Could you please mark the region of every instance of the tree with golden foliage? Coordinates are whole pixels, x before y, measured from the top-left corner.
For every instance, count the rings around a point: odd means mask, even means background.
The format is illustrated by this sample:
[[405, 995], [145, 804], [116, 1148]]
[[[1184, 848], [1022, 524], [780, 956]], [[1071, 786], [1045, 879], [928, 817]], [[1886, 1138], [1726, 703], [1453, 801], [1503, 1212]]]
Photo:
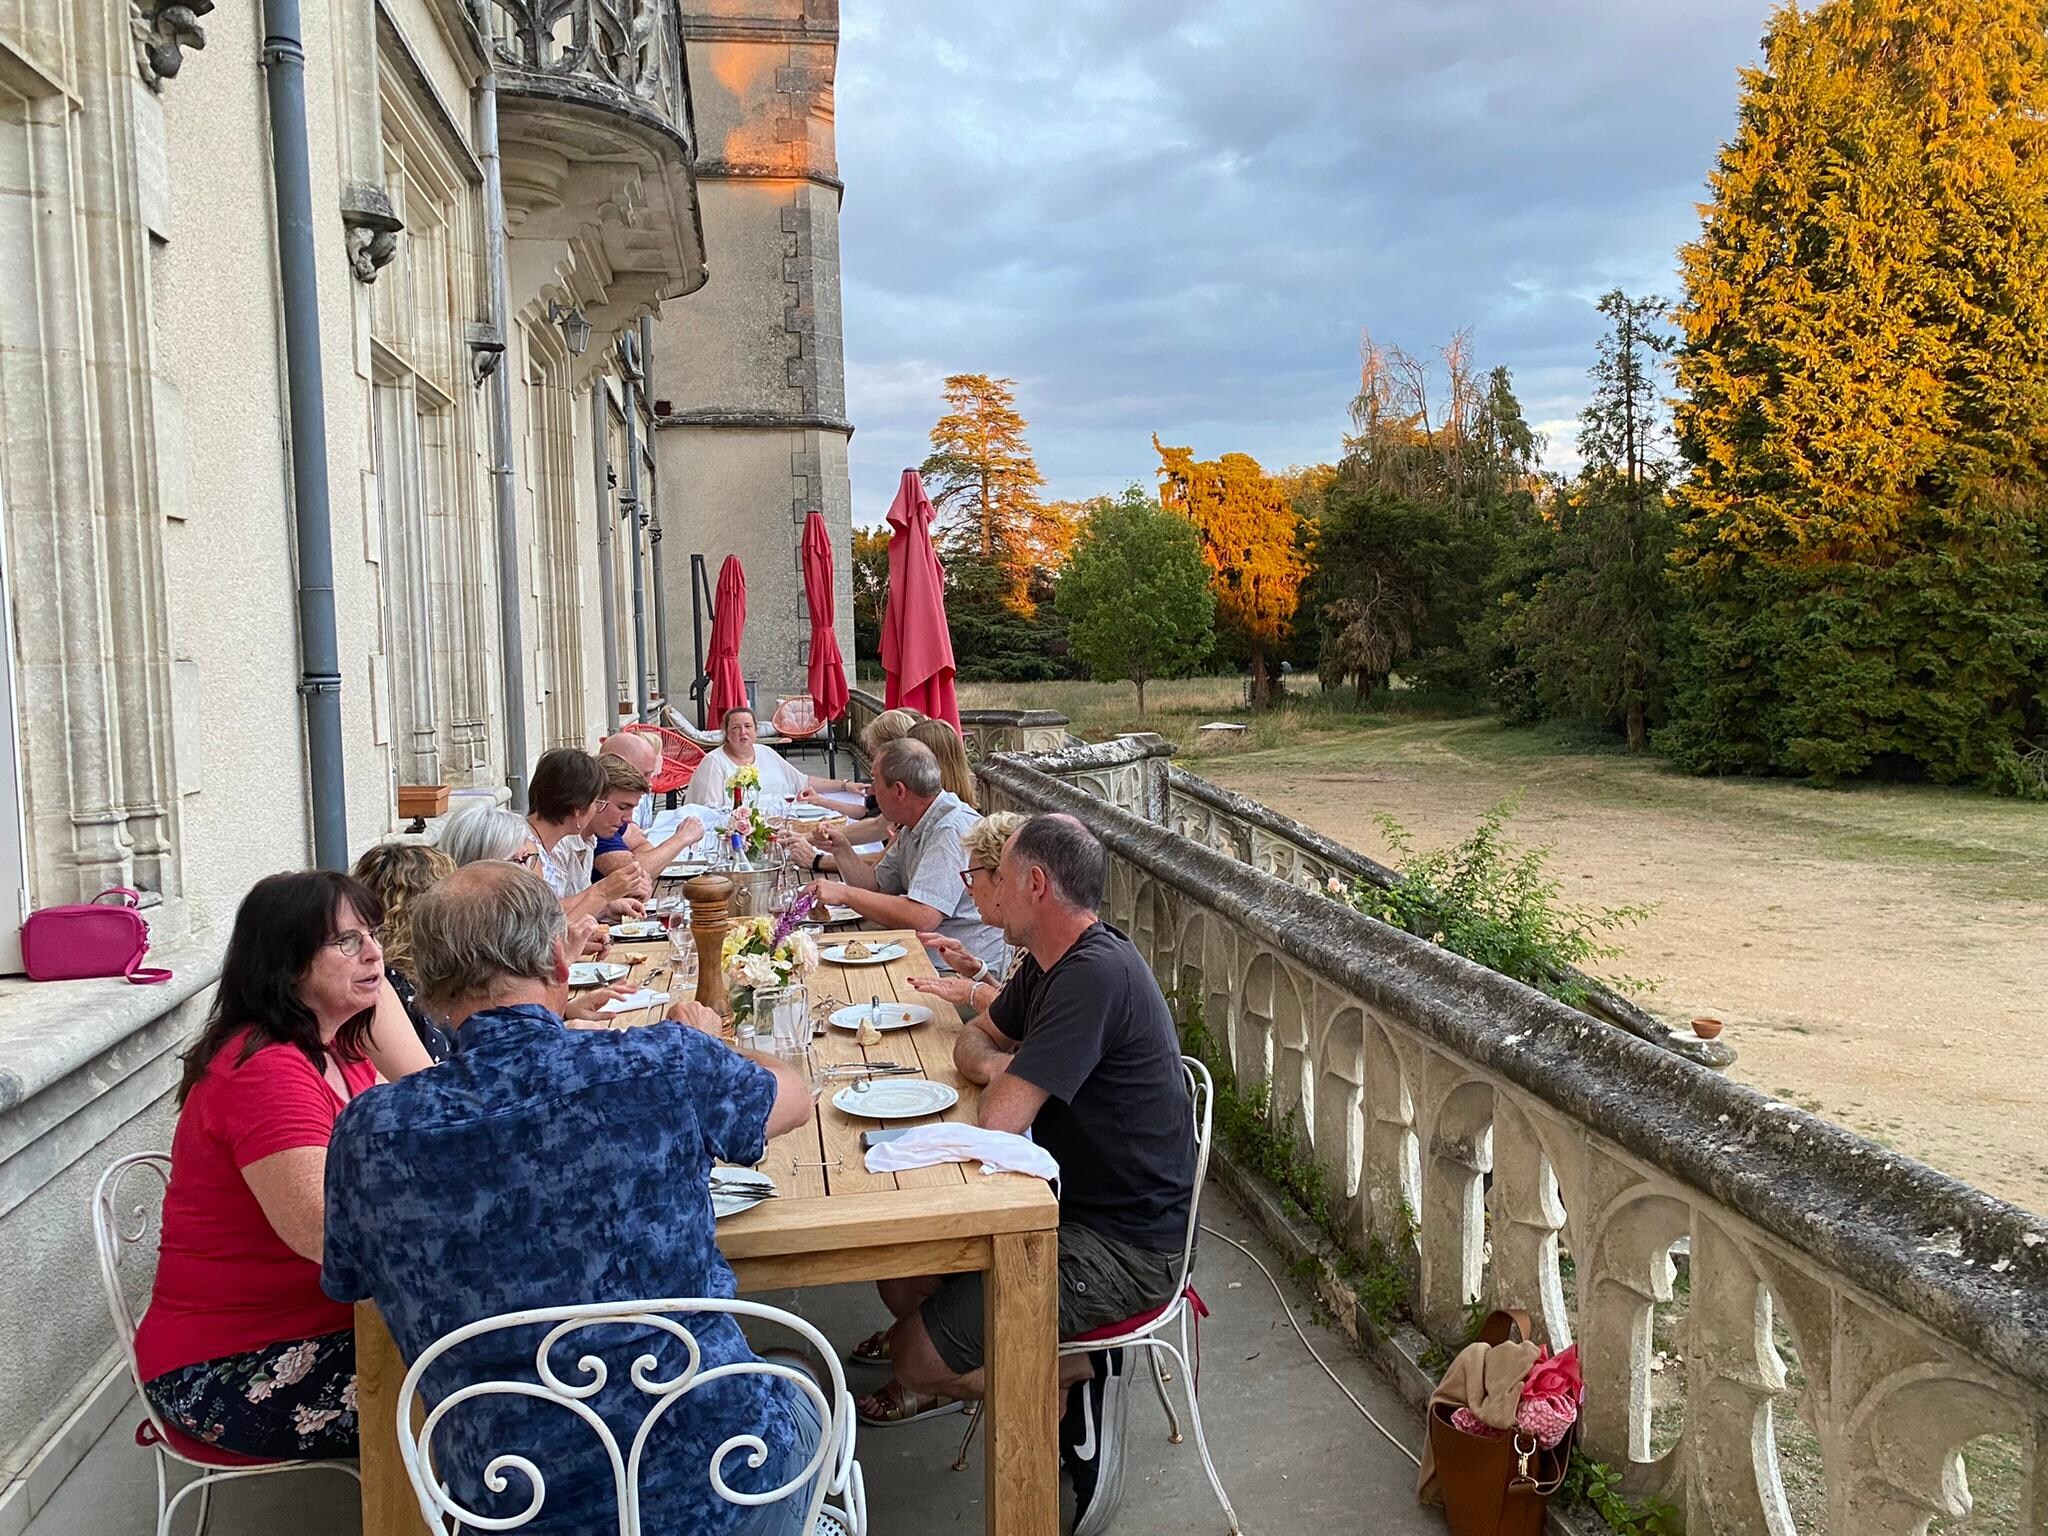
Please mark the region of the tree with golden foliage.
[[1695, 771], [1788, 771], [1830, 781], [1875, 769], [2028, 788], [2048, 735], [2048, 14], [2039, 0], [1832, 0], [1804, 12], [1787, 5], [1770, 22], [1763, 66], [1745, 73], [1736, 135], [1719, 156], [1700, 237], [1684, 250], [1676, 433], [1691, 474], [1680, 488], [1674, 567], [1685, 604], [1667, 748]]
[[1201, 539], [1221, 622], [1241, 635], [1250, 653], [1253, 708], [1264, 709], [1271, 699], [1265, 658], [1284, 644], [1292, 624], [1306, 567], [1296, 539], [1301, 525], [1286, 479], [1267, 474], [1249, 454], [1229, 453], [1214, 461], [1194, 461], [1192, 447], [1165, 447], [1154, 434], [1151, 442], [1161, 458], [1161, 506], [1192, 521]]
[[1028, 617], [1035, 608], [1031, 579], [1034, 572], [1058, 569], [1070, 553], [1075, 532], [1073, 503], [1042, 503], [1038, 494], [1044, 483], [1025, 437], [1028, 423], [1016, 408], [1014, 380], [962, 373], [943, 381], [948, 410], [930, 431], [931, 451], [920, 470], [939, 518], [940, 532], [952, 560], [977, 560], [1001, 571], [1005, 605]]

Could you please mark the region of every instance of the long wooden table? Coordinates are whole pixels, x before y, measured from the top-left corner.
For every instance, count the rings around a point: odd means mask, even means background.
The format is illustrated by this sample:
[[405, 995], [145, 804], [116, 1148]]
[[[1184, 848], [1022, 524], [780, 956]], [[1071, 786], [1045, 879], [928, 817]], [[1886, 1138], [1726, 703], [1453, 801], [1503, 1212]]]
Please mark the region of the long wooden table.
[[[858, 1138], [878, 1122], [855, 1119], [831, 1104], [833, 1086], [808, 1123], [771, 1141], [760, 1168], [774, 1179], [781, 1196], [718, 1223], [718, 1240], [743, 1293], [977, 1270], [985, 1273], [988, 1415], [985, 1521], [991, 1536], [1056, 1536], [1059, 1522], [1057, 1471], [1057, 1203], [1042, 1181], [950, 1164], [892, 1174], [868, 1173]], [[846, 968], [823, 963], [809, 981], [816, 1015], [876, 997], [933, 1006], [934, 1020], [911, 1029], [885, 1032], [879, 1046], [863, 1050], [849, 1032], [831, 1027], [813, 1046], [826, 1062], [887, 1060], [920, 1067], [923, 1076], [955, 1087], [960, 1101], [940, 1119], [973, 1121], [979, 1092], [952, 1067], [953, 1042], [962, 1026], [953, 1007], [917, 993], [909, 978], [934, 972], [913, 934], [862, 934], [870, 943], [902, 942], [908, 954], [885, 965]], [[364, 1536], [419, 1536], [419, 1509], [397, 1453], [395, 1406], [405, 1367], [374, 1303], [356, 1308]], [[665, 944], [618, 947], [613, 957], [633, 964], [629, 982], [663, 989], [670, 958]], [[622, 1028], [654, 1021], [663, 1009], [619, 1016]]]

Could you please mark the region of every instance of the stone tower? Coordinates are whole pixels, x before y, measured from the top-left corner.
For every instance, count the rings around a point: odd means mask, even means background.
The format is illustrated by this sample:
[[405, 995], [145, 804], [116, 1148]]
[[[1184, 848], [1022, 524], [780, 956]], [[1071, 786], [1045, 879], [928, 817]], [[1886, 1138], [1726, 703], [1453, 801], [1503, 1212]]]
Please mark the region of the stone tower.
[[658, 410], [656, 441], [673, 703], [682, 711], [692, 667], [690, 554], [704, 555], [712, 582], [725, 555], [739, 554], [748, 579], [748, 619], [741, 660], [765, 714], [778, 696], [803, 689], [808, 627], [797, 549], [803, 516], [813, 507], [825, 513], [836, 553], [837, 617], [842, 652], [852, 664], [851, 521], [838, 244], [840, 198], [832, 117], [839, 0], [685, 0], [683, 10], [709, 282], [701, 291], [665, 308], [653, 351], [651, 389]]

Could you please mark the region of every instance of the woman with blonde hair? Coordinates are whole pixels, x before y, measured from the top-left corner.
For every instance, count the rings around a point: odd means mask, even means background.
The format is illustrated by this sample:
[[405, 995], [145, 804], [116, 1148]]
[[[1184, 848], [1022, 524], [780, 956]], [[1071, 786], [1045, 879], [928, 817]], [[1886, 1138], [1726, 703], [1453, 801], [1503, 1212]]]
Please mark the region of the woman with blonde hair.
[[907, 735], [931, 750], [939, 763], [942, 787], [971, 809], [977, 809], [974, 779], [962, 737], [950, 724], [936, 719], [923, 719], [913, 725]]
[[447, 853], [434, 846], [415, 843], [388, 842], [371, 846], [359, 857], [351, 874], [381, 900], [383, 913], [375, 934], [383, 953], [386, 979], [399, 999], [431, 1061], [438, 1063], [454, 1053], [452, 1037], [419, 1008], [412, 976], [411, 908], [415, 902], [457, 866]]

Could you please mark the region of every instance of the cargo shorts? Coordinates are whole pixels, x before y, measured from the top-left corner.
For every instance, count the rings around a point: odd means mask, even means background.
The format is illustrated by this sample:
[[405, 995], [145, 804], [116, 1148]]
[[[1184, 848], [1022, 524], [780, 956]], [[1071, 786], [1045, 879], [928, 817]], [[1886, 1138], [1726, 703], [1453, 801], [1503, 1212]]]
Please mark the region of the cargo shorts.
[[[1077, 1224], [1063, 1223], [1058, 1230], [1058, 1335], [1063, 1341], [1160, 1307], [1172, 1297], [1179, 1277], [1181, 1251], [1158, 1252], [1128, 1244]], [[920, 1315], [940, 1357], [955, 1375], [965, 1375], [984, 1364], [984, 1274], [972, 1272], [951, 1276], [922, 1304]]]

